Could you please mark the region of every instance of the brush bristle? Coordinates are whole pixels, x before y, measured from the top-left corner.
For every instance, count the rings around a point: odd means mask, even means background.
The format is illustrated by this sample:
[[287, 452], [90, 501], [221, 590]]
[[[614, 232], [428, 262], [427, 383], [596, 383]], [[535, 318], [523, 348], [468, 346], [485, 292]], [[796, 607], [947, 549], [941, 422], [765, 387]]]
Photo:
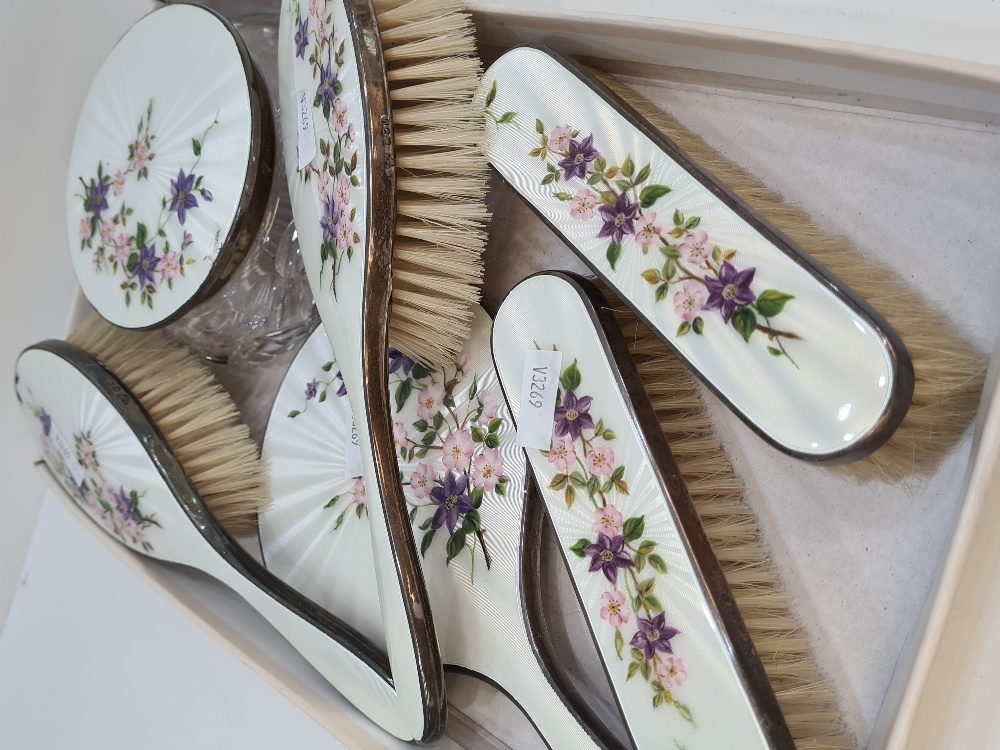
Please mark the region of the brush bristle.
[[834, 689], [822, 677], [812, 657], [810, 644], [791, 611], [791, 603], [772, 567], [753, 512], [747, 507], [743, 483], [738, 479], [700, 399], [696, 382], [681, 361], [605, 287], [601, 289], [611, 303], [655, 412], [731, 588], [799, 750], [843, 750], [856, 747], [840, 721]]
[[95, 314], [67, 338], [69, 342], [87, 351], [118, 377], [138, 400], [161, 432], [202, 499], [228, 531], [238, 536], [255, 533], [257, 513], [265, 511], [270, 502], [258, 449], [232, 400], [207, 367], [185, 348], [160, 331], [138, 332], [117, 328]]
[[460, 0], [374, 0], [389, 83], [397, 167], [397, 220], [393, 264], [393, 303], [389, 334], [392, 344], [415, 359], [430, 362], [446, 361], [455, 355], [469, 338], [473, 303], [478, 301], [483, 269], [480, 257], [484, 249], [489, 215], [485, 205], [488, 165], [478, 148], [482, 131], [482, 116], [472, 107], [472, 98], [478, 86], [482, 67], [476, 55], [473, 25]]
[[608, 75], [595, 71], [597, 77], [622, 96], [630, 105], [697, 162], [714, 175], [876, 309], [902, 338], [914, 366], [915, 386], [911, 406], [901, 426], [885, 445], [866, 459], [832, 470], [860, 481], [879, 480], [895, 484], [911, 475], [930, 476], [968, 427], [976, 413], [989, 359], [959, 334], [946, 315], [928, 305], [919, 293], [908, 287], [888, 265], [865, 256], [844, 236], [829, 236], [816, 227], [806, 212], [783, 201], [782, 196], [720, 154], [661, 110]]

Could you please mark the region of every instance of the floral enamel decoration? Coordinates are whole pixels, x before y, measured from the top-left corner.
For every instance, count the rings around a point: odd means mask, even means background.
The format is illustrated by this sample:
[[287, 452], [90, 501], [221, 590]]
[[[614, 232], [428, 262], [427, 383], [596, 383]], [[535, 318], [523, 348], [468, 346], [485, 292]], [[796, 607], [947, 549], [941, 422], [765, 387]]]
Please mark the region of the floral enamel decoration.
[[[568, 217], [593, 229], [595, 238], [609, 241], [604, 257], [614, 274], [625, 252], [643, 258], [639, 275], [652, 287], [655, 304], [667, 304], [677, 318], [676, 336], [718, 334], [711, 328], [719, 323], [732, 327], [748, 346], [755, 333], [759, 333], [769, 354], [799, 367], [786, 345], [803, 337], [774, 321], [795, 297], [776, 289], [755, 289], [756, 266], [741, 267], [737, 248], [725, 248], [712, 240], [710, 227], [704, 224], [701, 216], [685, 212], [680, 204], [665, 209], [672, 187], [655, 181], [651, 162], [642, 166], [628, 154], [620, 164], [611, 162], [595, 141], [595, 133], [586, 133], [567, 123], [549, 127], [539, 119], [534, 120], [539, 145], [528, 154], [545, 166], [538, 183], [551, 187], [553, 198], [568, 204]], [[493, 113], [489, 107], [496, 100], [497, 84], [495, 79], [485, 101], [485, 114], [494, 126], [520, 127], [518, 112]]]
[[358, 125], [346, 102], [341, 96], [343, 92], [342, 73], [346, 64], [345, 56], [346, 40], [342, 38], [342, 30], [334, 23], [333, 14], [326, 0], [310, 0], [307, 12], [303, 13], [301, 3], [292, 3], [288, 9], [294, 20], [296, 32], [294, 37], [296, 65], [309, 65], [313, 84], [312, 105], [316, 115], [320, 112], [328, 127], [328, 134], [318, 131], [318, 155], [299, 172], [299, 179], [306, 183], [315, 183], [322, 206], [320, 221], [322, 240], [320, 251], [321, 277], [329, 271], [331, 289], [336, 297], [336, 280], [345, 260], [349, 263], [361, 239], [355, 228], [358, 201], [354, 191], [362, 187], [355, 171], [358, 166]]
[[196, 260], [189, 252], [194, 239], [185, 227], [192, 213], [214, 199], [199, 169], [204, 146], [211, 132], [219, 122], [217, 114], [205, 129], [191, 137], [191, 163], [180, 167], [170, 182], [169, 191], [160, 198], [160, 210], [158, 216], [139, 216], [129, 200], [129, 188], [149, 178], [149, 166], [158, 158], [153, 146], [157, 138], [152, 126], [153, 103], [152, 98], [137, 124], [135, 140], [128, 144], [125, 163], [116, 168], [99, 160], [94, 175], [78, 177], [83, 192], [77, 194], [84, 213], [80, 220], [79, 234], [81, 251], [91, 251], [94, 273], [121, 277], [121, 288], [127, 308], [137, 296], [138, 303], [153, 309], [155, 296], [163, 287], [172, 290], [175, 283]]
[[499, 448], [507, 420], [497, 416], [497, 402], [492, 390], [480, 388], [478, 375], [473, 374], [470, 383], [471, 364], [467, 355], [462, 354], [451, 364], [436, 370], [430, 370], [398, 353], [390, 352], [390, 386], [395, 388], [396, 418], [394, 433], [401, 466], [401, 477], [410, 507], [410, 521], [421, 534], [420, 552], [425, 557], [437, 538], [444, 538], [445, 564], [465, 553], [470, 554], [470, 579], [474, 582], [476, 558], [480, 550], [488, 570], [491, 560], [479, 509], [494, 496], [505, 496], [509, 480], [504, 471], [504, 460]]
[[672, 706], [682, 718], [694, 725], [695, 719], [680, 690], [688, 678], [682, 656], [675, 652], [675, 638], [683, 644], [683, 633], [668, 621], [657, 588], [658, 581], [669, 573], [665, 559], [656, 552], [657, 542], [644, 537], [645, 516], [628, 516], [630, 497], [627, 467], [615, 457], [616, 433], [597, 412], [594, 398], [582, 392], [583, 376], [575, 359], [561, 374], [553, 427], [553, 441], [550, 450], [540, 452], [557, 472], [549, 482], [549, 489], [562, 493], [567, 509], [573, 509], [583, 496], [592, 508], [592, 535], [578, 539], [568, 550], [586, 562], [588, 574], [602, 577], [607, 587], [599, 601], [599, 618], [614, 630], [615, 651], [624, 663], [628, 644], [629, 663], [623, 679], [641, 678], [651, 686], [653, 707]]
[[121, 541], [147, 552], [154, 550], [146, 532], [152, 527], [161, 527], [154, 515], [142, 513], [141, 502], [145, 492], [125, 488], [123, 484], [111, 481], [104, 475], [91, 431], [84, 431], [73, 434], [72, 457], [83, 471], [83, 479], [78, 483], [56, 444], [56, 440], [61, 440], [50, 416], [44, 408], [28, 405], [41, 427], [40, 442], [44, 460], [63, 486], [83, 509], [109, 533]]

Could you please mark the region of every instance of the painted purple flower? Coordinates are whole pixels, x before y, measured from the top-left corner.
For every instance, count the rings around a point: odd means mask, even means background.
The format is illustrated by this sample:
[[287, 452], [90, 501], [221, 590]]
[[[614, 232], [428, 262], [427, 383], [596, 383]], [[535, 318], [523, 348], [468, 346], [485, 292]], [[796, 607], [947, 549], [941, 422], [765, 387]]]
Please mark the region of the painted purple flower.
[[629, 201], [627, 193], [623, 192], [613, 206], [602, 205], [598, 209], [605, 223], [597, 236], [600, 238], [611, 237], [614, 243], [620, 244], [625, 234], [635, 234], [634, 220], [640, 205]]
[[176, 213], [181, 224], [185, 223], [187, 209], [199, 206], [194, 190], [195, 177], [193, 173], [185, 176], [184, 170], [180, 169], [176, 180], [171, 180], [171, 191], [172, 197], [169, 211]]
[[334, 240], [336, 235], [337, 227], [340, 217], [340, 213], [338, 208], [336, 199], [331, 195], [324, 206], [324, 213], [320, 220], [320, 224], [323, 232], [323, 241], [328, 242]]
[[574, 441], [579, 439], [583, 429], [593, 429], [595, 425], [589, 411], [593, 397], [585, 396], [578, 398], [573, 391], [567, 391], [564, 397], [562, 405], [556, 408], [554, 415], [555, 424], [554, 428], [556, 436], [560, 437], [570, 435]]
[[457, 475], [452, 472], [446, 472], [444, 476], [444, 486], [434, 486], [430, 494], [432, 500], [438, 507], [432, 520], [432, 528], [437, 529], [446, 523], [450, 533], [454, 531], [460, 515], [472, 511], [473, 507], [467, 493], [468, 483], [468, 477], [463, 474]]
[[401, 370], [404, 376], [409, 376], [414, 365], [413, 361], [393, 347], [390, 347], [388, 351], [389, 361], [389, 374]]
[[678, 635], [680, 631], [665, 624], [665, 614], [661, 613], [649, 619], [637, 617], [637, 623], [638, 630], [630, 641], [630, 645], [642, 651], [645, 661], [651, 661], [656, 652], [673, 653], [669, 640]]
[[340, 379], [341, 383], [337, 391], [337, 395], [341, 397], [347, 396], [346, 382], [345, 384], [342, 374], [338, 371], [334, 379]]
[[332, 63], [328, 62], [325, 66], [321, 66], [320, 73], [320, 81], [316, 93], [324, 110], [324, 114], [328, 116], [329, 109], [333, 104], [336, 97], [335, 87], [337, 82], [337, 77], [332, 68]]
[[160, 259], [156, 254], [155, 244], [143, 246], [135, 268], [134, 273], [139, 282], [140, 286], [145, 286], [148, 284], [154, 284], [154, 273], [159, 265]]
[[318, 381], [314, 379], [306, 384], [305, 393], [306, 399], [309, 400], [315, 398], [318, 392]]
[[85, 207], [100, 221], [102, 211], [108, 208], [107, 195], [110, 185], [109, 179], [105, 176], [96, 181], [92, 179], [87, 191], [87, 203]]
[[135, 502], [126, 493], [122, 486], [114, 495], [114, 499], [118, 513], [124, 518], [129, 519], [134, 518]]
[[213, 202], [213, 196], [210, 191], [206, 189], [202, 189], [201, 192], [203, 199], [209, 202]]
[[571, 140], [569, 145], [568, 156], [559, 162], [558, 166], [564, 170], [565, 179], [576, 177], [582, 179], [586, 178], [588, 164], [596, 159], [600, 155], [598, 151], [593, 145], [593, 133], [581, 141]]
[[730, 262], [724, 261], [716, 278], [710, 276], [706, 277], [705, 282], [710, 295], [704, 305], [704, 309], [712, 310], [719, 309], [725, 322], [729, 322], [737, 308], [747, 306], [756, 299], [756, 295], [749, 289], [754, 277], [756, 268], [752, 267], [738, 272]]
[[43, 408], [41, 408], [39, 417], [43, 428], [43, 433], [46, 437], [50, 435], [51, 427], [51, 416], [47, 414]]
[[584, 552], [591, 556], [590, 572], [602, 571], [611, 584], [616, 583], [619, 569], [633, 566], [634, 564], [630, 556], [624, 549], [625, 542], [623, 535], [617, 535], [612, 538], [599, 531], [597, 542], [586, 547]]
[[304, 60], [304, 53], [308, 44], [308, 25], [309, 19], [307, 18], [299, 22], [294, 39], [296, 47], [296, 56]]

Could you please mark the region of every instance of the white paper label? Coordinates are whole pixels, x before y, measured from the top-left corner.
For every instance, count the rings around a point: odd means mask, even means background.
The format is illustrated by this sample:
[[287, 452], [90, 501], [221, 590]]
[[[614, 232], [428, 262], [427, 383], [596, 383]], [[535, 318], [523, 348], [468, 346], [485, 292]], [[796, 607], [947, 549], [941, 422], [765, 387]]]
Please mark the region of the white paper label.
[[63, 458], [65, 464], [77, 486], [79, 486], [83, 483], [85, 476], [85, 472], [83, 468], [76, 458], [75, 451], [65, 439], [54, 424], [50, 424], [50, 428], [49, 437], [52, 444]]
[[549, 450], [551, 446], [556, 395], [561, 369], [561, 352], [531, 349], [525, 352], [517, 435], [517, 442], [521, 447]]
[[312, 106], [308, 91], [300, 90], [295, 93], [297, 117], [298, 153], [298, 169], [302, 170], [311, 163], [316, 156], [317, 150], [312, 114]]
[[343, 397], [344, 403], [347, 409], [342, 437], [345, 460], [345, 479], [361, 477], [363, 473], [357, 426], [348, 399]]

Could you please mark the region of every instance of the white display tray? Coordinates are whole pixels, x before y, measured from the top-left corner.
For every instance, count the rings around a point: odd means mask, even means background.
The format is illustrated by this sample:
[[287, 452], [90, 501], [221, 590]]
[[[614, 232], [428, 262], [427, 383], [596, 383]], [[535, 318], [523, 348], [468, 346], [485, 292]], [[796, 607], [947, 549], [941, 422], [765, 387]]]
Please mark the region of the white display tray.
[[[848, 234], [863, 250], [893, 265], [983, 351], [991, 350], [1000, 307], [995, 291], [1000, 269], [990, 253], [1000, 222], [993, 208], [1000, 186], [1000, 141], [988, 123], [1000, 109], [998, 69], [847, 45], [823, 52], [814, 40], [799, 37], [761, 38], [761, 33], [684, 24], [665, 28], [597, 17], [566, 19], [555, 12], [527, 15], [476, 3], [483, 44], [539, 41], [617, 72], [732, 159], [802, 206], [828, 231]], [[967, 434], [932, 478], [902, 487], [859, 486], [775, 453], [713, 401], [711, 410], [761, 523], [778, 570], [795, 599], [796, 613], [814, 642], [818, 662], [839, 689], [846, 724], [868, 748], [980, 747], [1000, 739], [991, 699], [997, 693], [996, 672], [981, 665], [998, 653], [987, 637], [1000, 619], [1000, 584], [991, 584], [1000, 526], [996, 472], [1000, 450], [1000, 405], [992, 378], [974, 439]], [[350, 748], [403, 747], [349, 708], [250, 608], [208, 580], [135, 556], [108, 539], [109, 549], [185, 613]], [[508, 188], [499, 185], [490, 197], [494, 217], [487, 259], [488, 294], [497, 295], [524, 276], [545, 267], [583, 270], [577, 260]], [[461, 710], [444, 746], [524, 748], [541, 745], [527, 723], [503, 696], [463, 678], [450, 683], [452, 704]], [[236, 20], [253, 15], [254, 3], [215, 3]], [[254, 390], [261, 414], [271, 405], [266, 386]], [[565, 614], [579, 619], [570, 596]], [[255, 25], [245, 27], [250, 49]]]

